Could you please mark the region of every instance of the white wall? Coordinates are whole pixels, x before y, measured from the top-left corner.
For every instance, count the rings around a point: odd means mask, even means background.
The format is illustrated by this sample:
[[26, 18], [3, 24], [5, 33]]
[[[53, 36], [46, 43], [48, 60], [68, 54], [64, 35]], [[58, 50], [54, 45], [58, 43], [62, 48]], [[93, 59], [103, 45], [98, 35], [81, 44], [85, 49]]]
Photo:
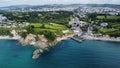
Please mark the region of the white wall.
[[0, 23], [2, 23], [2, 15], [0, 15]]

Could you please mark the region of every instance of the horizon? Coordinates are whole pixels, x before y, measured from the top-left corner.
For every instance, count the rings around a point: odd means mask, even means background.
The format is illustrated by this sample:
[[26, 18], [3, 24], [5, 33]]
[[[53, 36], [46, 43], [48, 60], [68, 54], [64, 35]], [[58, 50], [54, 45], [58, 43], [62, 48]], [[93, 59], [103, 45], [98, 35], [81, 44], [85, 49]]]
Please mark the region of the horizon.
[[15, 1], [17, 0], [1, 0], [0, 3], [0, 7], [14, 6], [17, 5], [34, 5], [32, 6], [37, 5], [50, 5], [59, 4], [57, 5], [61, 4], [64, 5], [77, 4], [111, 4], [120, 5], [120, 1], [116, 0], [110, 0], [112, 1], [106, 0], [100, 0], [102, 1], [97, 0], [93, 0], [89, 1], [90, 0], [83, 0], [85, 1], [81, 0], [68, 0], [70, 1], [66, 0], [60, 0], [62, 1], [54, 0], [40, 0], [42, 1], [37, 0], [33, 1], [34, 0], [21, 0], [23, 1], [19, 0]]
[[[37, 5], [25, 4], [11, 5], [5, 6], [0, 6], [2, 9], [2, 7], [6, 7], [17, 6], [39, 6], [52, 5], [78, 5], [76, 4], [81, 5], [90, 5], [88, 4], [92, 5], [96, 5], [94, 4], [96, 3], [92, 3], [82, 4], [75, 3], [71, 4], [48, 4], [38, 5], [40, 4]], [[95, 4], [97, 5], [105, 5], [105, 4], [112, 5], [120, 5], [120, 4], [112, 4], [104, 3], [104, 4]]]

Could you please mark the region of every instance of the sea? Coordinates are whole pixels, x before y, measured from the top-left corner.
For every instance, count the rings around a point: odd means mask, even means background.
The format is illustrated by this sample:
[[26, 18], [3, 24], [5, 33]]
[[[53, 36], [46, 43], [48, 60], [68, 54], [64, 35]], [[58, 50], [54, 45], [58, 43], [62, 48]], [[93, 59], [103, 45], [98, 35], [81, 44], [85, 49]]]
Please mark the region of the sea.
[[14, 40], [0, 40], [0, 68], [120, 68], [120, 43], [112, 42], [98, 41], [86, 40], [80, 43], [70, 39], [67, 40], [63, 41], [62, 41], [58, 43], [55, 47], [51, 48], [49, 52], [46, 52], [43, 54], [37, 59], [36, 60], [32, 59], [32, 54], [33, 52], [36, 48], [32, 46], [22, 46], [18, 41]]

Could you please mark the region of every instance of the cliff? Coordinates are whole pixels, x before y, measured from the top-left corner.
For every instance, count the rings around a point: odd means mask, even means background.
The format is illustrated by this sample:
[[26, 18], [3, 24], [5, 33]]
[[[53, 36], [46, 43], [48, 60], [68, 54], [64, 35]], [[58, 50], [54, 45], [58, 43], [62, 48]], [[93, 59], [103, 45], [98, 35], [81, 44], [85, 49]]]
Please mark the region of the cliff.
[[21, 38], [20, 42], [24, 45], [26, 46], [27, 45], [32, 45], [38, 47], [38, 49], [36, 49], [33, 53], [33, 57], [31, 58], [36, 59], [40, 56], [40, 55], [46, 51], [49, 51], [49, 48], [54, 46], [60, 41], [65, 40], [69, 38], [74, 36], [74, 34], [70, 35], [68, 35], [61, 37], [57, 37], [54, 41], [50, 42], [48, 40], [44, 35], [40, 35], [28, 34], [25, 38]]
[[[40, 35], [28, 34], [24, 39], [22, 38], [20, 42], [25, 46], [30, 45], [32, 45], [38, 47], [38, 49], [36, 49], [33, 53], [33, 57], [31, 58], [36, 59], [45, 51], [48, 51], [49, 49], [47, 48], [51, 47], [57, 43], [56, 41], [50, 42], [48, 42], [48, 41], [45, 37], [44, 35]], [[37, 39], [36, 40], [36, 38], [37, 38]]]

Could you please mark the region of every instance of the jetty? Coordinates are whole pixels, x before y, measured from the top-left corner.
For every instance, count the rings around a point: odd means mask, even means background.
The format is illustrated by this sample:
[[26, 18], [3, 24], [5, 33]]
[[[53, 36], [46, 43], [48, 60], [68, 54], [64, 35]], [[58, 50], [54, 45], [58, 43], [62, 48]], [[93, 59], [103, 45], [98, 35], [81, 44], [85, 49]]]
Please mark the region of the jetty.
[[66, 40], [75, 36], [75, 34], [70, 34], [72, 35], [69, 35], [61, 37], [57, 37], [57, 39], [55, 40], [60, 41]]
[[83, 40], [75, 38], [76, 37], [71, 37], [71, 39], [80, 43], [83, 41]]

